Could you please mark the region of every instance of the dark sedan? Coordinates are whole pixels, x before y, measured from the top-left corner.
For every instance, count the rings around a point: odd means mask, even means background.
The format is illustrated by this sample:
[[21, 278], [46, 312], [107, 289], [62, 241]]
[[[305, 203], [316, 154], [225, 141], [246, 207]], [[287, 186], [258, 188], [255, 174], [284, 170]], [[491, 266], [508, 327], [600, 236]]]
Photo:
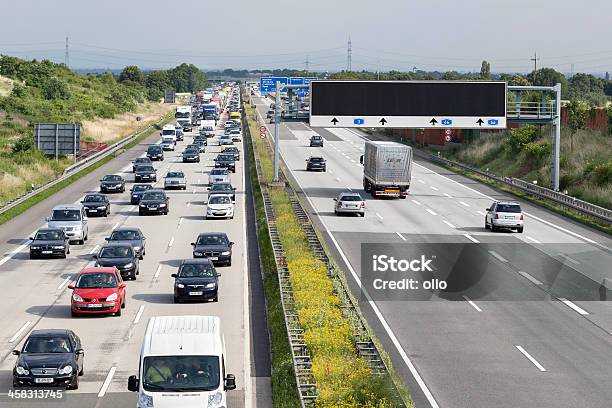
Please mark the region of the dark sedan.
[[153, 182], [157, 181], [157, 177], [155, 168], [151, 165], [141, 165], [136, 168], [134, 177], [136, 182]]
[[62, 229], [58, 228], [43, 228], [38, 230], [34, 237], [30, 237], [31, 242], [30, 247], [30, 259], [33, 259], [41, 257], [47, 257], [58, 256], [65, 259], [70, 250], [69, 240]]
[[191, 162], [200, 162], [200, 153], [198, 150], [194, 149], [186, 149], [182, 154], [182, 160], [184, 163]]
[[141, 157], [132, 161], [133, 166], [132, 169], [134, 173], [136, 171], [136, 167], [140, 165], [151, 165], [152, 163], [151, 159], [147, 157]]
[[139, 256], [130, 243], [110, 243], [103, 246], [97, 255], [93, 255], [96, 260], [95, 267], [115, 267], [120, 271], [122, 278], [126, 280], [130, 279], [135, 280], [137, 275], [139, 274]]
[[148, 147], [146, 155], [150, 160], [155, 161], [163, 161], [164, 159], [164, 153], [162, 147], [158, 145], [152, 145]]
[[123, 193], [125, 190], [125, 180], [119, 175], [105, 175], [100, 181], [100, 193], [106, 193], [119, 192]]
[[221, 232], [200, 233], [195, 242], [190, 244], [193, 246], [193, 258], [207, 258], [215, 264], [231, 266], [232, 250], [234, 243], [230, 241], [226, 234]]
[[216, 183], [214, 184], [208, 188], [209, 194], [209, 198], [210, 200], [210, 196], [217, 194], [229, 195], [232, 197], [232, 201], [236, 202], [235, 201], [235, 192], [236, 188], [235, 188], [230, 184], [232, 183]]
[[195, 135], [193, 139], [194, 143], [200, 141], [205, 145], [203, 146], [207, 146], [207, 138], [205, 136], [199, 135]]
[[207, 258], [182, 260], [177, 273], [170, 275], [175, 278], [174, 289], [174, 303], [180, 303], [185, 300], [211, 300], [214, 302], [218, 302], [218, 277], [221, 275], [217, 273], [211, 260]]
[[106, 237], [105, 240], [110, 243], [117, 244], [130, 244], [141, 261], [146, 253], [145, 245], [146, 247], [146, 239], [139, 227], [121, 227], [112, 231], [110, 237]]
[[193, 130], [193, 126], [192, 124], [188, 122], [185, 122], [181, 125], [184, 132], [192, 132]]
[[200, 153], [205, 153], [206, 144], [201, 140], [197, 140], [196, 142], [195, 139], [193, 144], [196, 145]]
[[103, 194], [97, 193], [92, 194], [87, 194], [81, 202], [83, 205], [88, 216], [99, 215], [106, 217], [110, 214], [111, 204], [107, 196]]
[[140, 201], [139, 206], [139, 215], [152, 214], [163, 214], [167, 215], [169, 211], [169, 198], [163, 190], [155, 189], [151, 189], [143, 194]]
[[306, 160], [307, 164], [306, 169], [308, 171], [321, 171], [325, 172], [326, 170], [326, 161], [323, 157], [313, 156], [307, 159]]
[[236, 172], [234, 155], [232, 154], [227, 154], [224, 153], [220, 154], [214, 159], [215, 163], [215, 168], [226, 168], [233, 173], [235, 173]]
[[44, 330], [33, 330], [25, 342], [22, 350], [14, 350], [12, 354], [18, 356], [17, 360], [13, 369], [13, 387], [30, 386], [65, 387], [69, 389], [77, 389], [79, 385], [79, 376], [83, 375], [84, 351], [79, 337], [72, 330], [58, 329], [46, 329]]
[[324, 145], [323, 139], [320, 135], [316, 134], [315, 134], [311, 136], [310, 141], [310, 147], [323, 147]]
[[144, 193], [149, 190], [153, 188], [153, 186], [149, 184], [136, 184], [130, 189], [131, 193], [130, 200], [131, 204], [139, 204], [141, 198]]
[[237, 146], [229, 146], [224, 148], [223, 153], [228, 154], [233, 154], [235, 161], [239, 161], [240, 159], [240, 152]]

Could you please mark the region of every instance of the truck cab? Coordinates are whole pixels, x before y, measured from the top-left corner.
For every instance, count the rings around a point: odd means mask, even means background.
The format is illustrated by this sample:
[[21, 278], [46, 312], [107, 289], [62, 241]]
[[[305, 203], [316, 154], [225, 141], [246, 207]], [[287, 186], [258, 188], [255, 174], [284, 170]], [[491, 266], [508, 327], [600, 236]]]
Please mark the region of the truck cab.
[[163, 126], [161, 133], [162, 142], [173, 141], [171, 142], [176, 143], [177, 139], [177, 135], [175, 126], [171, 124], [168, 124]]

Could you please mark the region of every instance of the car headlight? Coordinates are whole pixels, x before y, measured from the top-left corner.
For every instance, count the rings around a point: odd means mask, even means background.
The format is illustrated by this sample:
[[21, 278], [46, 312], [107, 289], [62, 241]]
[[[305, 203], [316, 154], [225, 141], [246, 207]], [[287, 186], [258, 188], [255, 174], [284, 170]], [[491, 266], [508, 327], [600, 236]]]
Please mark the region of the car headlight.
[[205, 288], [210, 289], [214, 288], [216, 287], [216, 283], [214, 282], [212, 282], [207, 284], [206, 283]]
[[142, 204], [141, 202], [140, 207], [146, 207], [146, 206], [143, 202]]
[[124, 268], [131, 268], [135, 265], [131, 262], [129, 263], [124, 265]]
[[58, 374], [63, 375], [68, 375], [72, 373], [73, 369], [74, 368], [70, 365], [66, 365], [66, 366], [58, 370]]
[[153, 408], [153, 400], [152, 396], [145, 394], [141, 392], [139, 395], [138, 404], [138, 408]]
[[77, 293], [73, 293], [72, 298], [74, 301], [79, 302], [83, 302], [83, 301], [82, 297], [78, 294]]
[[106, 206], [98, 206], [97, 209], [106, 209]]
[[201, 252], [197, 252], [197, 251], [193, 253], [195, 257], [196, 256], [202, 256], [202, 253]]
[[207, 209], [207, 213], [212, 213], [213, 211], [213, 209], [209, 207]]
[[226, 256], [230, 255], [230, 251], [223, 251], [221, 254], [221, 255]]
[[222, 398], [223, 396], [221, 392], [217, 391], [215, 394], [209, 395], [208, 400], [208, 408], [220, 408], [220, 404], [222, 403]]
[[166, 204], [160, 204], [159, 207], [166, 207]]
[[176, 285], [177, 287], [182, 289], [183, 288], [185, 287], [184, 284], [181, 283], [177, 283]]
[[31, 246], [31, 249], [34, 249], [37, 250], [41, 248], [38, 246]]
[[141, 250], [141, 247], [139, 246], [135, 246], [133, 247], [136, 252], [137, 250], [137, 252]]
[[132, 196], [133, 198], [137, 198], [139, 196], [137, 194], [133, 194]]
[[61, 245], [57, 246], [54, 246], [51, 248], [56, 249], [65, 249], [65, 246]]
[[20, 375], [29, 375], [29, 370], [25, 369], [24, 367], [18, 366], [17, 365], [16, 370], [17, 374]]

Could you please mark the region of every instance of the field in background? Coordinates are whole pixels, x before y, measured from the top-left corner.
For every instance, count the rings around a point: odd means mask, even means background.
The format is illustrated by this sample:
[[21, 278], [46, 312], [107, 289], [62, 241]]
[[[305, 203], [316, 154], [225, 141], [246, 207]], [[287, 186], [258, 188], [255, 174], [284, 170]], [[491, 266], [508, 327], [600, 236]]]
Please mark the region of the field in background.
[[13, 83], [15, 82], [11, 79], [0, 75], [0, 96], [6, 96], [10, 94], [13, 88]]

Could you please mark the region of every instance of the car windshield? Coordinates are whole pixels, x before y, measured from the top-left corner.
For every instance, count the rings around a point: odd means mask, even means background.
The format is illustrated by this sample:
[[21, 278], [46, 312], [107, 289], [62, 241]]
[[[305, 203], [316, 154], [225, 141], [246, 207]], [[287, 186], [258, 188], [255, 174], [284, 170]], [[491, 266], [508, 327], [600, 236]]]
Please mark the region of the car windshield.
[[146, 158], [139, 158], [135, 160], [135, 163], [150, 163], [150, 159]]
[[86, 195], [84, 201], [87, 202], [104, 202], [104, 196], [98, 195]]
[[213, 175], [224, 175], [228, 174], [228, 171], [225, 169], [213, 169], [210, 174]]
[[189, 155], [197, 155], [198, 153], [198, 151], [194, 149], [189, 149], [185, 150], [184, 154]]
[[320, 140], [321, 138], [321, 136], [315, 135], [311, 137], [313, 138], [311, 139], [316, 140]]
[[178, 275], [180, 277], [186, 278], [197, 277], [213, 277], [214, 275], [213, 267], [209, 264], [205, 263], [188, 263], [182, 265], [179, 270]]
[[497, 213], [498, 212], [509, 213], [521, 213], [521, 208], [519, 205], [515, 204], [498, 204], [496, 208]]
[[230, 184], [218, 183], [220, 184], [215, 184], [211, 187], [211, 191], [228, 191], [232, 190], [232, 186]]
[[340, 201], [362, 201], [362, 198], [358, 195], [344, 195], [340, 197]]
[[152, 186], [148, 185], [136, 185], [133, 187], [133, 191], [136, 192], [138, 192], [145, 191], [152, 188]]
[[224, 236], [218, 235], [204, 235], [199, 237], [196, 243], [196, 244], [201, 246], [214, 245], [227, 245], [227, 240]]
[[63, 336], [51, 336], [47, 337], [37, 336], [33, 336], [28, 339], [23, 348], [23, 353], [72, 353], [72, 347], [68, 338]]
[[148, 152], [151, 153], [159, 153], [161, 149], [159, 146], [152, 146], [148, 148]]
[[58, 240], [62, 240], [64, 239], [64, 235], [62, 231], [56, 230], [49, 230], [45, 231], [38, 231], [35, 237], [35, 240], [45, 240], [49, 241]]
[[52, 214], [52, 216], [51, 220], [54, 221], [80, 221], [81, 219], [81, 211], [79, 210], [54, 210]]
[[175, 135], [176, 131], [175, 129], [170, 130], [168, 129], [162, 131], [163, 133], [161, 134], [166, 135]]
[[77, 288], [117, 288], [117, 280], [114, 274], [106, 272], [104, 273], [87, 273], [80, 276], [75, 286]]
[[233, 161], [234, 159], [232, 155], [219, 155], [218, 158], [221, 161]]
[[140, 239], [140, 235], [138, 231], [132, 230], [122, 230], [120, 231], [116, 231], [111, 234], [110, 239], [111, 240], [136, 240]]
[[106, 247], [101, 250], [99, 254], [99, 258], [125, 258], [133, 256], [132, 248], [129, 246], [118, 246], [116, 247]]
[[145, 166], [138, 166], [136, 170], [142, 172], [150, 172], [155, 171], [153, 166], [147, 165], [143, 165]]
[[184, 173], [180, 172], [169, 172], [166, 177], [169, 178], [184, 178]]
[[209, 201], [209, 204], [231, 204], [231, 198], [227, 196], [221, 195], [215, 195], [217, 196], [212, 196]]
[[323, 158], [319, 157], [311, 157], [310, 160], [312, 162], [323, 162], [324, 160]]
[[143, 195], [142, 200], [146, 201], [147, 200], [165, 200], [165, 197], [163, 193], [161, 192], [148, 192]]
[[121, 176], [117, 175], [105, 175], [102, 180], [105, 181], [122, 181]]
[[236, 129], [232, 129], [234, 130], [231, 130], [231, 134], [240, 134], [240, 130]]
[[176, 391], [211, 391], [217, 389], [220, 383], [220, 373], [219, 358], [216, 356], [206, 356], [198, 355], [196, 356], [184, 355], [178, 356], [153, 356], [145, 357], [143, 363], [143, 388], [148, 391], [153, 392]]

